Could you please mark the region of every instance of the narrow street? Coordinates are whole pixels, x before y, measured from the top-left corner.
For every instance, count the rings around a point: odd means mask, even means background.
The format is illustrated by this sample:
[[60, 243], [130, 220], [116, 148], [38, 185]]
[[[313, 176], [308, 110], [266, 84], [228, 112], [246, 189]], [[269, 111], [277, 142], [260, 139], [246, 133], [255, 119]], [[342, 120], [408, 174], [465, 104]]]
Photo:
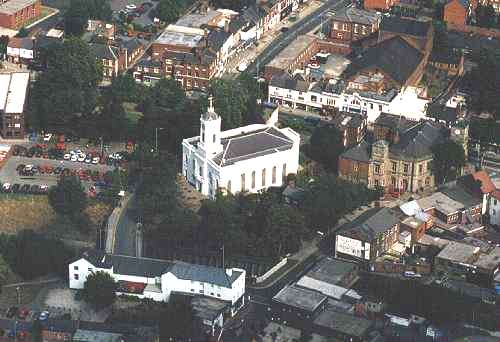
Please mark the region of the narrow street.
[[135, 219], [133, 216], [135, 201], [131, 200], [126, 208], [123, 209], [124, 211], [118, 222], [116, 230], [115, 245], [114, 253], [120, 255], [137, 256], [138, 246], [137, 235], [137, 225]]

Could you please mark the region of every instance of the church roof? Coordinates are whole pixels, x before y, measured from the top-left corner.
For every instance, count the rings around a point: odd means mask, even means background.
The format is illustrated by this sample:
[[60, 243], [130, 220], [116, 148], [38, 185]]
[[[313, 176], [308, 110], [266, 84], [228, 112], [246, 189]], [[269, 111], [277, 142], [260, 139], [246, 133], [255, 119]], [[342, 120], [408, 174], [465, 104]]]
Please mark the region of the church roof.
[[291, 149], [293, 146], [293, 142], [291, 139], [274, 127], [266, 127], [266, 128], [246, 133], [228, 137], [222, 139], [223, 151], [214, 157], [214, 162], [221, 166], [229, 165], [239, 161], [250, 159], [274, 153]]

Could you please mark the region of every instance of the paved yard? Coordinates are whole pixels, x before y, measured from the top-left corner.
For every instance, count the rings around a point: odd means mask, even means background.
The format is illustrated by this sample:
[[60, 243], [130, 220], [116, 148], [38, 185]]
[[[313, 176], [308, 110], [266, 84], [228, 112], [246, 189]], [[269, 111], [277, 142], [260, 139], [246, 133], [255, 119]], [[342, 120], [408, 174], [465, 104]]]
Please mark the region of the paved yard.
[[9, 183], [13, 184], [17, 183], [22, 184], [38, 185], [47, 184], [48, 186], [57, 185], [58, 175], [42, 175], [38, 174], [33, 176], [22, 177], [17, 174], [16, 167], [20, 164], [28, 165], [29, 164], [40, 166], [41, 165], [49, 165], [55, 168], [59, 166], [73, 170], [80, 170], [78, 169], [86, 170], [99, 171], [103, 173], [114, 169], [114, 167], [103, 164], [96, 164], [98, 165], [84, 163], [40, 158], [32, 158], [16, 156], [12, 156], [0, 170], [0, 183]]

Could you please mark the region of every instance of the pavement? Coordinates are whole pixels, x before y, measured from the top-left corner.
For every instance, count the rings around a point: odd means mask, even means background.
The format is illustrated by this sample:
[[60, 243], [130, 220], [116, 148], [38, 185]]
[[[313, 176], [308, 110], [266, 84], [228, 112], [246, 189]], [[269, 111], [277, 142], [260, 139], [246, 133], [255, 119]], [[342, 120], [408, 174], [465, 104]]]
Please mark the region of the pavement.
[[103, 164], [88, 164], [84, 163], [67, 161], [38, 158], [34, 158], [15, 156], [11, 156], [0, 170], [0, 183], [40, 185], [45, 184], [49, 186], [56, 185], [59, 177], [56, 175], [42, 175], [38, 174], [33, 176], [25, 177], [19, 176], [16, 167], [20, 164], [28, 165], [29, 164], [40, 166], [41, 165], [49, 165], [55, 168], [59, 166], [75, 170], [79, 169], [97, 171], [104, 173], [114, 169], [114, 167]]
[[246, 70], [249, 74], [255, 74], [257, 70], [258, 65], [262, 67], [269, 62], [280, 52], [294, 40], [298, 35], [302, 35], [307, 33], [318, 27], [330, 11], [335, 11], [350, 4], [352, 1], [340, 0], [328, 0], [321, 6], [318, 9], [290, 27], [289, 30], [283, 33], [273, 40], [272, 44], [266, 47], [258, 57], [250, 64]]

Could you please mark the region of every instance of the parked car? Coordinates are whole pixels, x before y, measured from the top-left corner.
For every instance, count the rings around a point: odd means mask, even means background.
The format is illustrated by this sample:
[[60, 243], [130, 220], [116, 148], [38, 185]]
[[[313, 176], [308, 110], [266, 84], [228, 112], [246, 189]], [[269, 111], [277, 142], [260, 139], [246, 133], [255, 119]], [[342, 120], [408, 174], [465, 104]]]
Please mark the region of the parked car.
[[50, 315], [51, 314], [47, 311], [42, 311], [39, 316], [40, 317], [38, 317], [40, 321], [44, 321], [48, 319]]
[[24, 320], [29, 315], [30, 311], [30, 310], [26, 308], [22, 308], [20, 309], [19, 310], [17, 316], [20, 319]]
[[420, 274], [416, 273], [412, 271], [406, 271], [403, 273], [404, 277], [411, 278], [420, 278], [423, 276]]
[[51, 139], [53, 135], [49, 133], [45, 134], [43, 137], [43, 141], [45, 142], [49, 142]]
[[18, 193], [20, 189], [21, 185], [20, 187], [20, 184], [17, 184], [17, 183], [13, 185], [11, 189], [12, 192], [14, 193]]
[[9, 183], [4, 183], [2, 187], [3, 192], [11, 192], [11, 184]]
[[32, 194], [39, 194], [40, 192], [40, 186], [36, 185], [32, 185], [30, 188], [30, 191], [28, 191]]
[[21, 186], [20, 191], [22, 193], [29, 193], [30, 191], [30, 186], [29, 184], [25, 184]]

